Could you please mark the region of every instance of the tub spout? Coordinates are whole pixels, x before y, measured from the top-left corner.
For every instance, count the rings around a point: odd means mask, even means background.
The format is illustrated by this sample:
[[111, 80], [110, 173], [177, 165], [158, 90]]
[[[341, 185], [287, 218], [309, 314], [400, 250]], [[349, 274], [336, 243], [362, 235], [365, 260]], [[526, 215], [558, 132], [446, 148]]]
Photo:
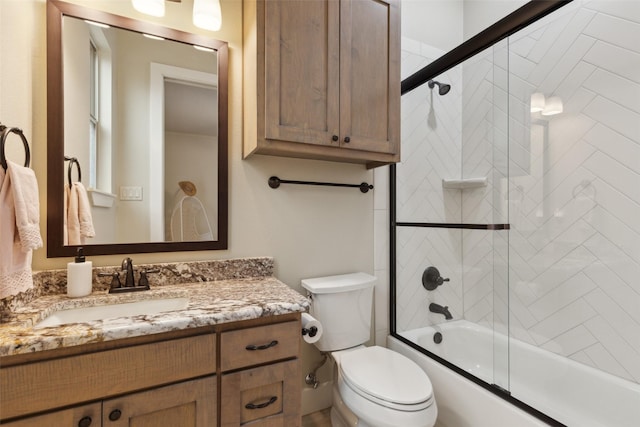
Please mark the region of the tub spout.
[[444, 307], [440, 305], [435, 303], [431, 303], [429, 306], [429, 311], [435, 313], [442, 314], [444, 315], [446, 320], [449, 320], [453, 318], [449, 311], [448, 306], [444, 306]]

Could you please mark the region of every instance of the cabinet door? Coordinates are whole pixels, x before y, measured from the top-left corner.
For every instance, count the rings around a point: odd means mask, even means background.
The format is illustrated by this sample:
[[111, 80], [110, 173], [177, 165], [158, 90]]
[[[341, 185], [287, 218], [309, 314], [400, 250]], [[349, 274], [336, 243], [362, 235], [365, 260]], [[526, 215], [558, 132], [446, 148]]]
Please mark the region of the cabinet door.
[[399, 153], [400, 131], [400, 13], [399, 0], [341, 0], [340, 75], [341, 82], [340, 95], [340, 110], [341, 146], [345, 148], [385, 153]]
[[216, 381], [214, 376], [190, 381], [103, 401], [102, 427], [196, 427], [215, 426], [217, 421]]
[[10, 427], [101, 427], [101, 403], [94, 403], [54, 412], [44, 415], [26, 418], [22, 420], [6, 423], [2, 423], [3, 426]]
[[283, 141], [338, 146], [339, 122], [339, 2], [323, 0], [305, 1], [265, 1], [265, 43], [264, 47], [265, 73], [265, 138]]
[[299, 359], [245, 370], [222, 376], [221, 389], [223, 390], [221, 398], [221, 427], [249, 426], [256, 427], [295, 427], [301, 425], [301, 387], [299, 379]]

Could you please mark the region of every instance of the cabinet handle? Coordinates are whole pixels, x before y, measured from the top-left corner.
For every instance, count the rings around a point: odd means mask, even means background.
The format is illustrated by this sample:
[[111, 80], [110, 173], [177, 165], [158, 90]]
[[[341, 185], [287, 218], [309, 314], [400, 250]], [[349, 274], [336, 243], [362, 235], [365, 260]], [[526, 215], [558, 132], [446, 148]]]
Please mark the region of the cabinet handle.
[[336, 141], [340, 140], [339, 139], [338, 135], [333, 135], [332, 137], [332, 141], [336, 142]]
[[269, 400], [263, 403], [259, 404], [250, 403], [246, 405], [245, 406], [246, 409], [254, 410], [255, 409], [261, 409], [266, 407], [276, 402], [277, 400], [277, 396], [272, 396]]
[[78, 427], [88, 427], [90, 426], [92, 422], [92, 418], [88, 416], [86, 416], [79, 420]]
[[344, 142], [347, 143], [351, 142], [350, 141], [350, 136], [349, 138], [348, 136], [344, 138]]
[[121, 411], [118, 409], [114, 409], [109, 415], [109, 420], [112, 421], [117, 421], [121, 416]]
[[272, 347], [276, 346], [278, 343], [277, 339], [270, 342], [270, 343], [258, 346], [254, 345], [248, 345], [245, 347], [247, 351], [248, 350], [252, 351], [259, 350], [265, 350]]

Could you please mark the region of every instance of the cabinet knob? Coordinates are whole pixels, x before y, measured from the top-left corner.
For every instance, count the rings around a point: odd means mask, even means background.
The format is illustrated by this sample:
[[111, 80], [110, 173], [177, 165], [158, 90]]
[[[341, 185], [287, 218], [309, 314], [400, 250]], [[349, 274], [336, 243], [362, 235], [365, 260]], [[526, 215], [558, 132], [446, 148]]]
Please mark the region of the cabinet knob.
[[332, 137], [332, 141], [337, 142], [339, 139], [338, 135], [333, 135]]
[[351, 142], [350, 141], [350, 136], [349, 138], [348, 136], [344, 138], [344, 142], [347, 143]]
[[118, 409], [114, 409], [109, 415], [109, 420], [112, 421], [117, 421], [121, 416], [121, 411]]
[[90, 426], [92, 422], [92, 418], [88, 416], [86, 416], [81, 419], [80, 419], [78, 423], [78, 427], [88, 427]]

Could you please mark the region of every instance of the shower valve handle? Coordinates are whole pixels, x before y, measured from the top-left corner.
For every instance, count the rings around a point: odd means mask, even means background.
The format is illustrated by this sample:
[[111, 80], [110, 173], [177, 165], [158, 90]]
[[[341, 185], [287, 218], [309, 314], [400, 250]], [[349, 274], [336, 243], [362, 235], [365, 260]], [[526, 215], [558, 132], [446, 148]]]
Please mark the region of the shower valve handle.
[[439, 270], [435, 267], [431, 266], [424, 271], [422, 278], [422, 284], [425, 289], [430, 291], [434, 290], [445, 282], [449, 282], [450, 280], [449, 278], [445, 278], [441, 277]]

